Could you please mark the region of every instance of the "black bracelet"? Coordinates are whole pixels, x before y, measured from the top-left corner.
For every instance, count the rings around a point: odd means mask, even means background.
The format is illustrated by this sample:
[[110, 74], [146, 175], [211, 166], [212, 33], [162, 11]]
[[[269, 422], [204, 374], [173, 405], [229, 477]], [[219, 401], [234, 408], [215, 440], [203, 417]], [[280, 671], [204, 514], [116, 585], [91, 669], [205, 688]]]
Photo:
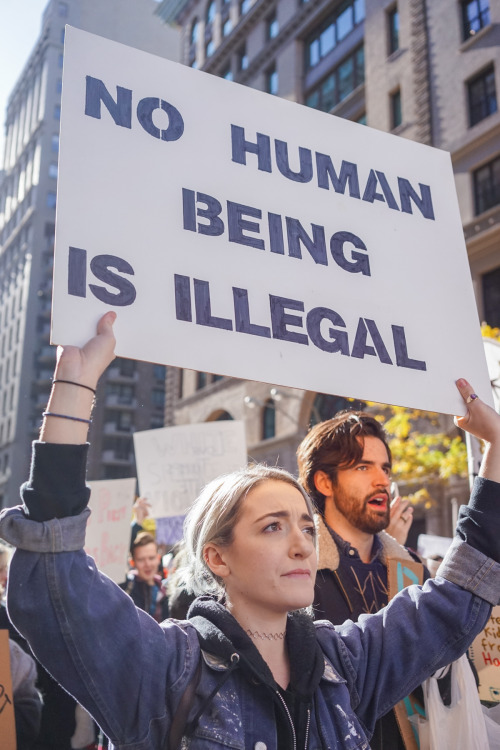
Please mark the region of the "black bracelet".
[[54, 379], [52, 384], [60, 383], [64, 383], [73, 385], [84, 388], [91, 391], [94, 395], [96, 394], [96, 390], [93, 388], [89, 386], [79, 383], [72, 381], [61, 379]]
[[90, 425], [92, 422], [92, 420], [78, 417], [60, 414], [46, 411], [41, 415], [44, 417], [53, 417], [71, 420], [74, 421], [86, 423]]

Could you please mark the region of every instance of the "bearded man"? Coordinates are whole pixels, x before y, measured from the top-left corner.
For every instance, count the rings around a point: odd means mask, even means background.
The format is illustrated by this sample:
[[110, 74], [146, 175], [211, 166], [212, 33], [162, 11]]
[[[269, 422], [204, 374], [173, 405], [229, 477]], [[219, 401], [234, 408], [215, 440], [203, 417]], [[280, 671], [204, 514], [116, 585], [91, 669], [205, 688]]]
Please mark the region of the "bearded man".
[[[348, 619], [357, 621], [360, 615], [377, 611], [388, 604], [390, 598], [404, 585], [425, 580], [429, 575], [416, 555], [401, 545], [385, 531], [390, 521], [391, 454], [383, 426], [372, 416], [364, 412], [346, 411], [313, 427], [297, 449], [299, 480], [315, 502], [318, 513], [315, 519], [318, 533], [318, 572], [316, 577], [314, 611], [315, 619], [327, 619], [338, 626]], [[378, 722], [370, 745], [373, 750], [408, 750], [414, 747], [414, 735], [407, 715], [423, 710], [414, 697], [405, 700]], [[407, 515], [407, 523], [411, 525], [411, 514]]]

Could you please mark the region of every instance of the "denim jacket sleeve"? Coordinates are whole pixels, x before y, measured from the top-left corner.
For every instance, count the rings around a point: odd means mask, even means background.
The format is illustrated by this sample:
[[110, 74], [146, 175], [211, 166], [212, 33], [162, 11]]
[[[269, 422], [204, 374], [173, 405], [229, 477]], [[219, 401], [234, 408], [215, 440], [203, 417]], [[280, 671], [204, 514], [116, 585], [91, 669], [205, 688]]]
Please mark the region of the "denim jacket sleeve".
[[439, 576], [426, 582], [423, 586], [410, 586], [393, 598], [389, 605], [374, 615], [361, 615], [357, 623], [348, 622], [335, 628], [325, 621], [317, 623], [319, 641], [327, 657], [331, 659], [333, 665], [347, 680], [353, 708], [369, 736], [373, 733], [374, 722], [439, 668], [455, 660], [464, 653], [474, 638], [486, 624], [492, 605], [498, 602], [500, 594], [500, 565], [457, 538], [453, 543], [439, 571]]
[[[199, 644], [194, 628], [183, 628], [171, 621], [160, 626], [146, 613], [136, 608], [129, 596], [97, 569], [94, 562], [83, 550], [89, 510], [78, 513], [88, 494], [85, 487], [86, 446], [62, 446], [63, 453], [38, 442], [34, 447], [38, 460], [33, 462], [30, 480], [22, 489], [23, 506], [4, 510], [0, 515], [0, 536], [16, 547], [9, 572], [8, 593], [8, 616], [28, 641], [36, 657], [48, 670], [91, 714], [116, 746], [137, 749], [160, 747], [181, 696], [199, 661]], [[63, 491], [69, 480], [60, 476], [51, 484], [49, 470], [54, 454], [71, 464], [73, 474], [69, 496]]]
[[8, 607], [11, 620], [28, 641], [36, 657], [48, 670], [91, 714], [116, 746], [126, 746], [134, 749], [160, 747], [175, 708], [199, 660], [199, 647], [194, 628], [182, 628], [174, 621], [168, 621], [161, 626], [145, 612], [136, 608], [127, 594], [97, 569], [94, 562], [81, 548], [88, 512], [76, 516], [39, 523], [26, 518], [21, 509], [8, 509], [0, 522], [0, 534], [20, 545], [13, 556], [9, 573], [8, 592]]

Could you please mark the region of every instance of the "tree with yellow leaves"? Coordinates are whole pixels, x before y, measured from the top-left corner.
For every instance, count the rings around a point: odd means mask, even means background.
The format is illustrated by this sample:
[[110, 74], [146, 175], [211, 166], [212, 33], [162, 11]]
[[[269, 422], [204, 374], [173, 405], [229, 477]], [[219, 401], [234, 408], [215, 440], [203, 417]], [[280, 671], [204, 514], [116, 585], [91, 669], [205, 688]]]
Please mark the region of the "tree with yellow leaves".
[[[373, 404], [381, 410], [377, 417], [383, 422], [389, 437], [389, 443], [393, 458], [393, 472], [398, 481], [405, 483], [408, 489], [415, 487], [416, 491], [407, 495], [413, 504], [422, 504], [429, 508], [433, 502], [426, 486], [447, 481], [451, 476], [466, 477], [468, 472], [467, 451], [465, 443], [457, 430], [445, 431], [441, 429], [442, 419], [438, 414], [407, 408]], [[500, 328], [494, 328], [483, 322], [481, 329], [483, 337], [500, 341]]]

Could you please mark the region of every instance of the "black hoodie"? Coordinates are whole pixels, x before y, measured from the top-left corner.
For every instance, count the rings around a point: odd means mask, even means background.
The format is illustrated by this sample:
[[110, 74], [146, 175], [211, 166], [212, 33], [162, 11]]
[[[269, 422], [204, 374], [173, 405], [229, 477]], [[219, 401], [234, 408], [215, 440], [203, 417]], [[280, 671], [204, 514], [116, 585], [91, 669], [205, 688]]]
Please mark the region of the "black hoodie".
[[[317, 641], [313, 620], [306, 614], [297, 612], [287, 615], [286, 642], [290, 659], [290, 683], [286, 691], [278, 686], [269, 668], [252, 641], [235, 619], [220, 603], [209, 597], [200, 597], [193, 602], [188, 613], [188, 619], [196, 628], [202, 650], [231, 662], [231, 657], [235, 652], [240, 657], [236, 667], [249, 684], [259, 691], [266, 690], [273, 701], [276, 720], [278, 750], [302, 749], [307, 747], [308, 730], [311, 712], [314, 708], [314, 695], [324, 671], [324, 655]], [[202, 710], [208, 706], [210, 700], [206, 700]]]

